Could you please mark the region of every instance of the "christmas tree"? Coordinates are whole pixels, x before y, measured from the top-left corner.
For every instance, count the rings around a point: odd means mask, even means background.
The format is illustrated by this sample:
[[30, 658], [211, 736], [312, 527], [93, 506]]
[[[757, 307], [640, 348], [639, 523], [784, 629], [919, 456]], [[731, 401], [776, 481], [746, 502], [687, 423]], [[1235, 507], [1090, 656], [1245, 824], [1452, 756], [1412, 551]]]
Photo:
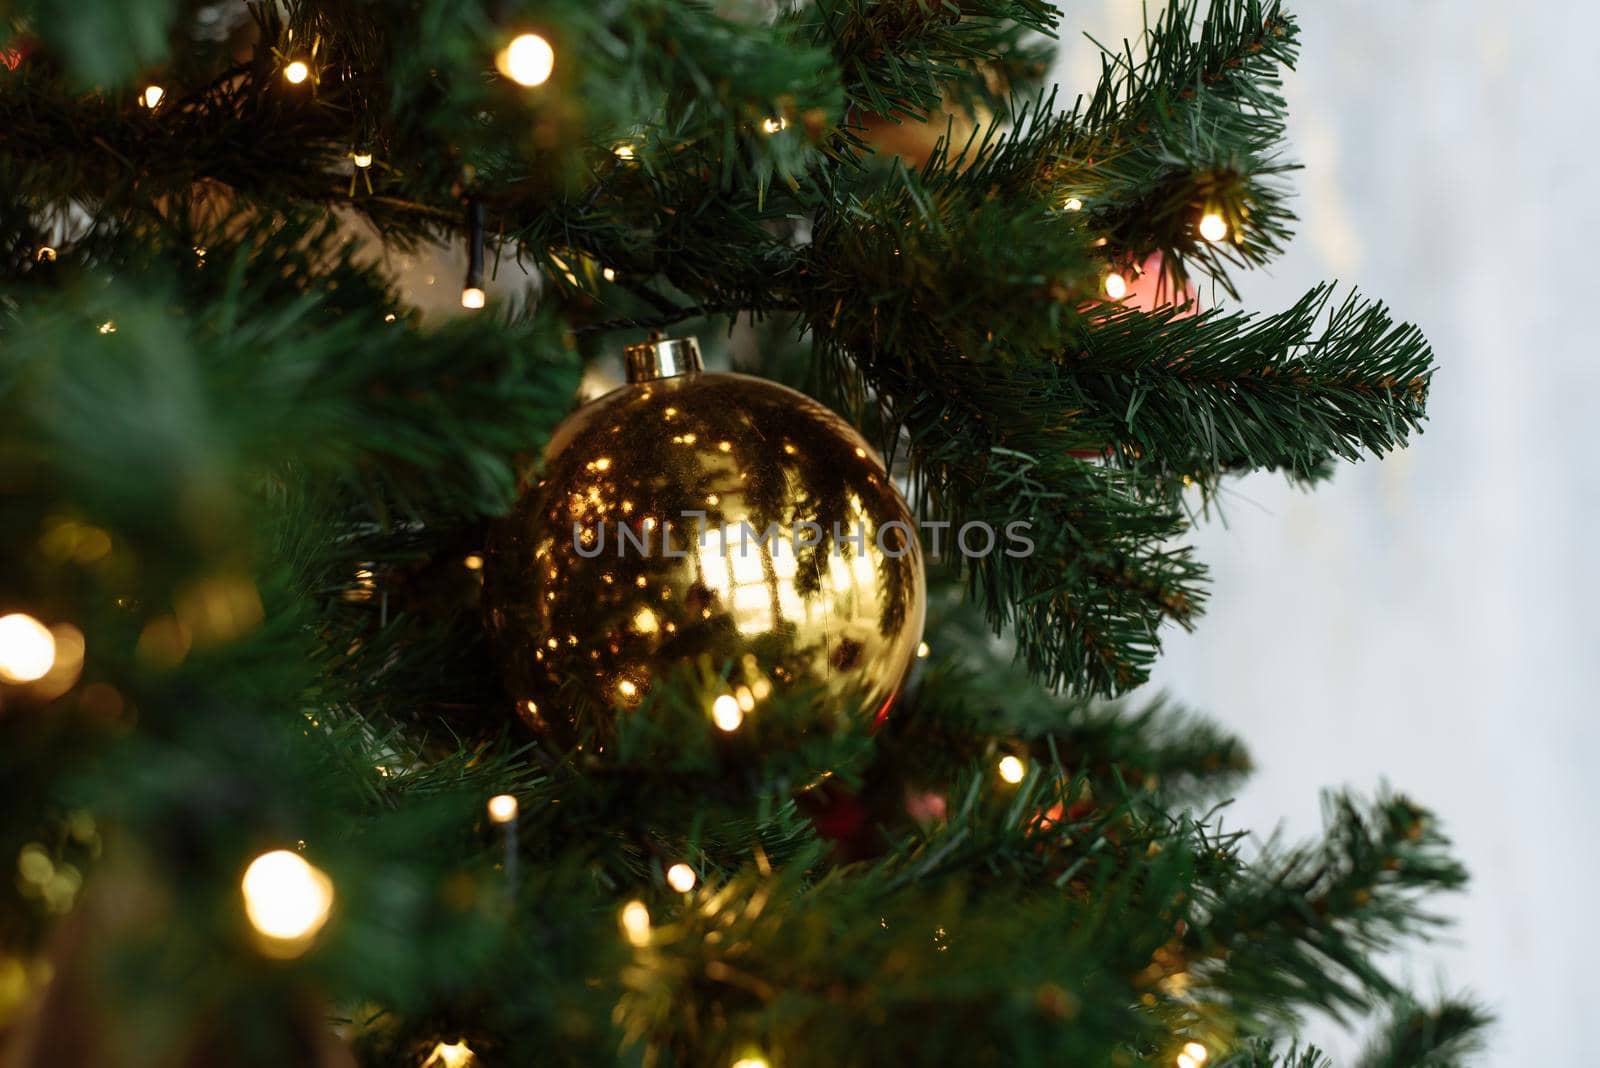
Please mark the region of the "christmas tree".
[[[0, 1063], [8, 1065], [761, 1066], [952, 1064], [1309, 1068], [1330, 1062], [1296, 1036], [1320, 1013], [1368, 1030], [1367, 1068], [1463, 1064], [1487, 1019], [1469, 999], [1403, 988], [1384, 964], [1438, 926], [1429, 897], [1466, 881], [1434, 819], [1404, 795], [1329, 795], [1323, 839], [1252, 847], [1219, 807], [1250, 765], [1243, 744], [1187, 708], [1139, 695], [1166, 625], [1197, 622], [1206, 576], [1180, 537], [1229, 475], [1270, 468], [1301, 484], [1403, 445], [1422, 423], [1433, 354], [1379, 302], [1326, 286], [1265, 314], [1196, 304], [1200, 282], [1228, 301], [1232, 273], [1269, 263], [1292, 234], [1280, 80], [1298, 47], [1293, 13], [1263, 0], [1179, 0], [1104, 57], [1099, 82], [1070, 105], [1043, 85], [1062, 13], [1043, 0], [836, 0], [710, 7], [685, 0], [290, 0], [253, 4], [180, 0], [19, 0], [0, 23], [0, 540], [0, 858]], [[755, 527], [757, 554], [729, 556], [729, 531]]]

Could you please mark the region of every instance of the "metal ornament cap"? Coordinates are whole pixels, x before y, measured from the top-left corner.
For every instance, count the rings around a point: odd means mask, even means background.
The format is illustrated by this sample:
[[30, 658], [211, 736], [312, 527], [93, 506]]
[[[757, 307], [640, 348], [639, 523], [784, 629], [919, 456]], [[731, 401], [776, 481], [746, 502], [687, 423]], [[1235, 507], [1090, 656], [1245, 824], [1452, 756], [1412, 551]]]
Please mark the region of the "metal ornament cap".
[[626, 346], [624, 352], [628, 383], [633, 384], [703, 372], [703, 363], [697, 339], [690, 337], [666, 339], [653, 338], [647, 342]]

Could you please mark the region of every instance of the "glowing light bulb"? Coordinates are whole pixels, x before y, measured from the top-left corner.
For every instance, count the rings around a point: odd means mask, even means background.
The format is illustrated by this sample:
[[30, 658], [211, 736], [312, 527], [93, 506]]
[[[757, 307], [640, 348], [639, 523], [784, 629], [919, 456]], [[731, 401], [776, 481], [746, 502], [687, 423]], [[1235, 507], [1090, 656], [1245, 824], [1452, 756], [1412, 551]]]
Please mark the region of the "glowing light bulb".
[[283, 71], [285, 79], [292, 84], [300, 84], [306, 81], [310, 74], [310, 68], [306, 62], [299, 60], [294, 60], [287, 64]]
[[461, 299], [461, 306], [466, 309], [476, 310], [484, 308], [486, 303], [486, 295], [483, 289], [476, 287], [467, 287], [462, 290]]
[[328, 876], [295, 853], [287, 850], [276, 850], [257, 857], [245, 871], [241, 884], [247, 917], [257, 932], [270, 942], [274, 955], [293, 956], [302, 951], [327, 921], [334, 898], [334, 887]]
[[718, 728], [726, 732], [734, 731], [740, 726], [744, 717], [744, 713], [735, 697], [726, 693], [717, 697], [713, 704], [712, 715], [713, 721]]
[[642, 901], [634, 900], [625, 905], [620, 914], [620, 924], [625, 935], [630, 943], [638, 948], [649, 944], [651, 925], [650, 915], [647, 907]]
[[673, 889], [681, 893], [686, 893], [693, 889], [697, 880], [696, 874], [689, 865], [681, 862], [672, 865], [666, 872], [666, 880]]
[[1219, 214], [1215, 212], [1206, 212], [1199, 221], [1198, 230], [1201, 237], [1208, 242], [1214, 243], [1222, 241], [1228, 236], [1229, 226], [1226, 220]]
[[57, 250], [51, 246], [46, 245], [38, 247], [35, 257], [36, 261], [41, 262], [54, 262], [57, 258]]
[[113, 320], [108, 320], [101, 323], [97, 328], [98, 333], [105, 335], [114, 334], [117, 330], [117, 326]]
[[733, 1063], [732, 1068], [770, 1068], [770, 1065], [766, 1058], [759, 1056], [746, 1056], [739, 1059]]
[[1177, 1060], [1178, 1068], [1199, 1068], [1209, 1061], [1209, 1051], [1206, 1046], [1196, 1041], [1190, 1041], [1183, 1046]]
[[609, 282], [614, 282], [617, 276], [616, 272], [613, 268], [605, 267], [602, 271], [602, 275], [605, 280]]
[[1114, 300], [1119, 300], [1126, 296], [1128, 291], [1128, 285], [1126, 280], [1120, 273], [1112, 272], [1105, 277], [1103, 284], [1106, 295]]
[[769, 135], [779, 132], [787, 128], [788, 124], [787, 120], [780, 116], [778, 117], [769, 117], [763, 120], [762, 125], [763, 132]]
[[56, 661], [56, 641], [50, 630], [34, 617], [21, 613], [13, 613], [0, 617], [0, 680], [12, 683], [29, 683], [39, 680], [49, 673]]
[[624, 141], [616, 144], [613, 148], [613, 152], [620, 160], [633, 160], [635, 153], [634, 147], [631, 143]]
[[508, 794], [502, 794], [491, 797], [487, 803], [487, 811], [491, 821], [497, 824], [504, 824], [512, 822], [517, 818], [519, 811], [519, 803], [515, 796]]
[[925, 641], [919, 643], [916, 652], [916, 658], [925, 658], [929, 656], [931, 651], [929, 644]]
[[153, 110], [159, 106], [165, 95], [165, 90], [161, 86], [152, 84], [145, 87], [140, 96], [140, 101], [143, 107]]
[[361, 169], [369, 168], [373, 162], [373, 155], [369, 152], [358, 151], [351, 154], [352, 161], [355, 167]]
[[1063, 206], [1065, 210], [1074, 212], [1083, 210], [1083, 202], [1078, 197], [1070, 197], [1065, 200]]
[[618, 683], [616, 688], [618, 693], [624, 698], [631, 699], [637, 696], [638, 692], [638, 688], [636, 684], [630, 680], [626, 679], [622, 679]]
[[547, 81], [553, 70], [555, 55], [552, 47], [543, 37], [533, 33], [524, 33], [514, 38], [496, 57], [496, 67], [503, 74], [524, 87], [535, 87]]
[[997, 766], [1000, 777], [1006, 782], [1013, 785], [1021, 782], [1026, 775], [1026, 766], [1022, 760], [1014, 755], [1006, 755], [1000, 759]]
[[477, 554], [469, 554], [464, 558], [463, 563], [467, 569], [476, 571], [482, 569], [484, 561], [482, 556]]
[[477, 1063], [475, 1054], [464, 1040], [460, 1040], [452, 1044], [438, 1042], [424, 1063], [421, 1068], [468, 1068]]

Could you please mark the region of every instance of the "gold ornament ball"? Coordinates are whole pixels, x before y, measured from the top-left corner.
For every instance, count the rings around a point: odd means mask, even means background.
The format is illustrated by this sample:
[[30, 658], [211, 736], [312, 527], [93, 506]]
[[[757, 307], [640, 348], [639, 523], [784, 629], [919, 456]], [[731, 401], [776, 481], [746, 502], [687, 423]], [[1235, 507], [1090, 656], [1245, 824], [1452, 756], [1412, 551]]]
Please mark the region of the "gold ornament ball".
[[738, 702], [757, 715], [760, 698], [781, 687], [814, 687], [842, 701], [859, 701], [865, 715], [882, 721], [910, 669], [923, 633], [926, 591], [923, 560], [912, 516], [877, 454], [849, 423], [802, 393], [759, 378], [703, 372], [695, 340], [674, 338], [628, 348], [628, 384], [579, 409], [555, 430], [546, 454], [543, 478], [494, 530], [484, 569], [487, 618], [518, 713], [533, 727], [566, 741], [575, 739], [579, 707], [612, 711], [637, 706], [661, 675], [697, 658], [744, 666]]

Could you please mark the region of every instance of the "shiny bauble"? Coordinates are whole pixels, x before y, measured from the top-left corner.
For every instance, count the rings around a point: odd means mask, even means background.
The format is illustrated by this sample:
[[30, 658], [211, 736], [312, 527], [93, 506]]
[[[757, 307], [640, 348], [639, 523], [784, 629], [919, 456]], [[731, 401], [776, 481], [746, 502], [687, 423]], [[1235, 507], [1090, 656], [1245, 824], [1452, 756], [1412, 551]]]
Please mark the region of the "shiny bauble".
[[486, 617], [517, 713], [534, 728], [564, 741], [575, 740], [579, 725], [614, 722], [615, 710], [636, 707], [665, 674], [688, 662], [731, 667], [729, 689], [746, 711], [759, 716], [759, 702], [781, 688], [808, 688], [881, 722], [909, 671], [923, 631], [926, 593], [923, 560], [912, 516], [879, 457], [851, 425], [809, 397], [774, 383], [744, 375], [703, 372], [694, 340], [676, 338], [628, 348], [629, 383], [580, 409], [554, 430], [542, 475], [493, 533], [484, 566]]

